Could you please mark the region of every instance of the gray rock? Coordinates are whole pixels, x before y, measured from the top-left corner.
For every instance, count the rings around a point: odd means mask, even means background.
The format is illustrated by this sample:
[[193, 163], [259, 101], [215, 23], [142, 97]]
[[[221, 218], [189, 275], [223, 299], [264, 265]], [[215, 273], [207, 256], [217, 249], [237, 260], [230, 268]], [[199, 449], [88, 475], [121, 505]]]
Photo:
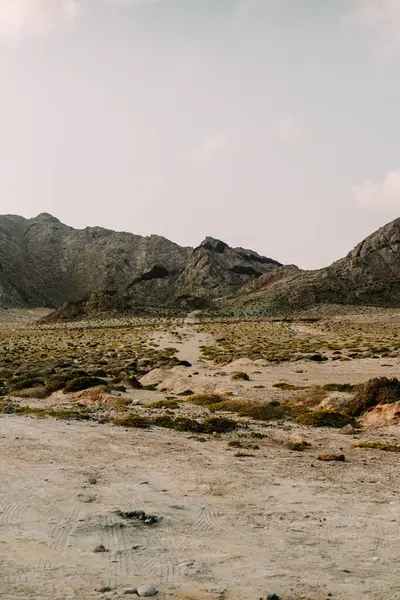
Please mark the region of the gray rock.
[[94, 553], [103, 553], [108, 552], [108, 551], [103, 544], [99, 544], [101, 545], [97, 545], [93, 550]]
[[158, 594], [158, 592], [157, 588], [153, 585], [143, 585], [137, 588], [137, 592], [140, 597], [150, 597], [154, 596]]
[[91, 495], [81, 492], [77, 494], [77, 496], [78, 500], [85, 503], [90, 503], [96, 500], [96, 496]]
[[100, 587], [95, 590], [101, 593], [104, 593], [109, 592], [113, 589], [108, 585], [104, 585]]
[[124, 596], [125, 595], [131, 595], [138, 594], [138, 592], [136, 588], [128, 588], [123, 591]]
[[280, 600], [279, 596], [274, 593], [270, 593], [272, 594], [267, 594], [266, 599], [267, 600]]
[[350, 424], [349, 424], [339, 429], [339, 433], [341, 433], [347, 435], [351, 435], [357, 433], [357, 430]]
[[5, 414], [14, 414], [15, 412], [15, 410], [13, 406], [11, 405], [6, 405], [3, 410], [2, 413]]
[[93, 476], [90, 476], [88, 480], [91, 485], [95, 485], [97, 482], [97, 478]]

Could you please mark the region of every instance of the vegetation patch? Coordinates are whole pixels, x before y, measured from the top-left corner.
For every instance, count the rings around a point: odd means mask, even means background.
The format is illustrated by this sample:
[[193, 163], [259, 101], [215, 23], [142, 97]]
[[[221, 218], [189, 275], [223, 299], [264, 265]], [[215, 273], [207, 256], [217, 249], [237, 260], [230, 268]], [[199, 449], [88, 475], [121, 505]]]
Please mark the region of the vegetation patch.
[[386, 377], [382, 377], [372, 379], [363, 384], [357, 386], [353, 400], [349, 404], [347, 409], [349, 413], [354, 416], [358, 416], [362, 414], [366, 411], [378, 405], [394, 403], [400, 401], [400, 381], [396, 378], [390, 379]]
[[206, 407], [218, 403], [223, 402], [225, 398], [219, 394], [195, 394], [187, 398], [187, 401], [193, 404]]
[[99, 386], [104, 386], [105, 384], [103, 380], [99, 378], [88, 376], [82, 376], [71, 380], [65, 385], [64, 389], [64, 393], [71, 393], [80, 391], [94, 387]]
[[311, 443], [308, 442], [304, 440], [300, 441], [289, 441], [285, 442], [285, 444], [290, 450], [297, 451], [303, 451], [311, 447]]
[[400, 445], [392, 444], [387, 444], [380, 442], [362, 442], [354, 444], [353, 443], [352, 447], [357, 448], [365, 448], [376, 449], [389, 452], [393, 452], [397, 453], [400, 452]]
[[240, 380], [249, 381], [250, 379], [249, 375], [245, 372], [239, 371], [234, 371], [232, 374], [232, 379], [236, 380]]
[[299, 386], [292, 384], [291, 384], [284, 382], [279, 382], [274, 384], [273, 383], [273, 387], [278, 389], [285, 390], [300, 390], [305, 388], [303, 386]]
[[148, 428], [151, 424], [149, 420], [144, 417], [137, 414], [131, 413], [127, 415], [122, 417], [117, 417], [111, 420], [113, 423], [118, 426], [134, 428], [142, 428], [140, 429]]
[[294, 419], [297, 424], [319, 427], [324, 427], [341, 428], [346, 425], [354, 423], [354, 419], [340, 412], [320, 410], [321, 411], [310, 411], [299, 415]]
[[165, 398], [167, 399], [161, 399], [152, 403], [148, 405], [149, 408], [160, 409], [178, 409], [180, 405], [178, 401], [174, 399], [169, 399]]

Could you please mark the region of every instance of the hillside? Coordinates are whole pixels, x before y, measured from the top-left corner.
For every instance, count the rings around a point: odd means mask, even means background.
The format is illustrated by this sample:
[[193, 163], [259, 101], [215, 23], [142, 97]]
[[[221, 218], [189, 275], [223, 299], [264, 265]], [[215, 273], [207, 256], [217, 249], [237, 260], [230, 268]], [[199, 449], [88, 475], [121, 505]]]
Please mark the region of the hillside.
[[125, 310], [145, 306], [164, 307], [185, 303], [202, 306], [211, 299], [233, 293], [238, 289], [266, 272], [279, 267], [280, 263], [240, 248], [232, 249], [221, 241], [208, 238], [197, 248], [182, 247], [162, 237], [154, 235], [146, 237], [94, 227], [77, 230], [63, 224], [56, 218], [46, 213], [32, 219], [12, 215], [0, 216], [0, 308], [47, 306], [55, 309], [71, 302], [78, 313], [90, 306], [92, 311]]
[[346, 256], [326, 268], [314, 271], [303, 271], [292, 265], [263, 275], [255, 281], [244, 286], [235, 297], [224, 304], [223, 309], [238, 314], [271, 314], [296, 311], [324, 304], [367, 305], [387, 307], [400, 307], [400, 217], [371, 234], [360, 243]]

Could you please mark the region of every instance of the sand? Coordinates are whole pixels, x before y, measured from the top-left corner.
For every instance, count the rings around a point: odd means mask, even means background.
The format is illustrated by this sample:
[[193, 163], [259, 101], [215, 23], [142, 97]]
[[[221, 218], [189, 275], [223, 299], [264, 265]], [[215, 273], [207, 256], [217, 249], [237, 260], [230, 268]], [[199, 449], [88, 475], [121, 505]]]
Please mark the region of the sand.
[[[123, 590], [145, 584], [156, 584], [160, 598], [196, 600], [257, 600], [274, 591], [282, 600], [373, 600], [400, 599], [400, 526], [399, 454], [351, 447], [355, 442], [372, 439], [399, 444], [399, 427], [394, 424], [366, 430], [356, 435], [344, 435], [338, 431], [302, 427], [288, 422], [251, 426], [265, 434], [264, 439], [248, 439], [246, 449], [229, 448], [228, 440], [239, 439], [236, 433], [217, 437], [204, 437], [157, 428], [132, 430], [105, 425], [6, 415], [0, 416], [0, 597], [5, 600], [24, 599], [56, 600], [124, 597]], [[207, 340], [188, 325], [184, 329], [179, 356], [194, 363], [191, 368], [177, 367], [168, 372], [161, 371], [163, 386], [176, 392], [189, 387], [201, 391], [226, 391], [260, 400], [275, 393], [272, 383], [281, 380], [302, 384], [363, 381], [372, 376], [398, 373], [398, 360], [363, 360], [331, 364], [293, 363], [267, 365], [244, 360], [223, 368], [199, 361], [199, 346]], [[158, 524], [150, 526], [125, 520], [115, 514], [115, 509], [128, 510], [140, 509], [163, 517]], [[281, 442], [304, 439], [312, 443], [309, 450], [294, 453]], [[326, 463], [316, 459], [322, 452], [345, 453], [346, 462]], [[241, 367], [251, 374], [251, 382], [234, 382], [228, 374]], [[145, 403], [161, 396], [159, 392], [138, 391], [134, 394]], [[162, 332], [155, 337], [163, 346], [176, 345]], [[93, 553], [94, 547], [102, 543], [109, 552]], [[109, 592], [97, 591], [103, 586], [109, 586]], [[88, 483], [91, 476], [98, 480], [95, 484]], [[266, 385], [265, 390], [253, 386]]]

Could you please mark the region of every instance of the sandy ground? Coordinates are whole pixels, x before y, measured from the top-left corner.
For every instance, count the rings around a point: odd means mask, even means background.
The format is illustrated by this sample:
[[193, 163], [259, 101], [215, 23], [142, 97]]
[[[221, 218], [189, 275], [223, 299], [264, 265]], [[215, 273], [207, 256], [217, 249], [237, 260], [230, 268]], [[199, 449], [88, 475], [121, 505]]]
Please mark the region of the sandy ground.
[[[220, 598], [234, 599], [259, 598], [272, 590], [282, 598], [377, 600], [400, 598], [400, 502], [398, 486], [398, 455], [350, 447], [354, 437], [331, 432], [305, 431], [313, 446], [308, 452], [294, 453], [276, 441], [294, 434], [275, 425], [266, 429], [268, 437], [258, 441], [260, 449], [247, 458], [235, 457], [235, 449], [228, 449], [225, 439], [212, 439], [203, 443], [192, 436], [159, 429], [125, 431], [106, 425], [71, 424], [4, 415], [0, 420], [0, 478], [0, 561], [1, 597], [5, 600], [29, 598], [54, 600], [121, 596], [124, 588], [147, 583], [157, 584], [162, 598]], [[163, 516], [161, 523], [151, 526], [124, 523], [112, 512], [116, 507], [125, 510], [140, 509]], [[341, 449], [347, 457], [346, 463], [323, 463], [316, 460], [317, 453]], [[91, 550], [102, 543], [110, 552], [97, 554]], [[102, 594], [94, 590], [108, 584], [113, 592]], [[89, 475], [97, 476], [97, 485], [88, 484]], [[86, 494], [94, 501], [85, 503], [78, 494]]]
[[[372, 440], [400, 443], [399, 426], [366, 429], [360, 434], [348, 436], [336, 431], [301, 427], [291, 423], [251, 424], [267, 437], [250, 441], [260, 447], [241, 450], [229, 447], [227, 441], [238, 438], [238, 433], [215, 437], [200, 437], [158, 428], [147, 430], [129, 430], [113, 426], [4, 415], [0, 416], [0, 597], [5, 600], [29, 599], [52, 600], [124, 597], [123, 590], [151, 582], [159, 588], [159, 598], [182, 600], [257, 600], [273, 592], [282, 600], [393, 600], [400, 599], [400, 494], [398, 486], [399, 454], [351, 447], [355, 441]], [[182, 344], [162, 333], [155, 335], [158, 344], [179, 347], [179, 358], [191, 361], [192, 366], [147, 374], [148, 383], [160, 380], [160, 388], [178, 393], [190, 388], [196, 391], [231, 391], [235, 396], [263, 400], [285, 393], [271, 387], [277, 381], [308, 385], [329, 382], [356, 383], [378, 375], [398, 376], [399, 359], [382, 360], [366, 359], [340, 363], [287, 363], [276, 365], [242, 360], [223, 368], [199, 361], [199, 346], [210, 341], [187, 324], [182, 330]], [[112, 511], [140, 509], [163, 518], [158, 524], [151, 526], [124, 520]], [[304, 438], [313, 445], [304, 452], [292, 452], [281, 442]], [[323, 452], [345, 453], [346, 462], [325, 463], [316, 459]], [[135, 391], [134, 395], [145, 403], [163, 396], [161, 392]], [[240, 368], [250, 374], [250, 382], [233, 381], [229, 375]], [[100, 543], [109, 551], [100, 554], [92, 551]], [[111, 591], [97, 591], [107, 585]], [[92, 475], [98, 482], [89, 484]]]

